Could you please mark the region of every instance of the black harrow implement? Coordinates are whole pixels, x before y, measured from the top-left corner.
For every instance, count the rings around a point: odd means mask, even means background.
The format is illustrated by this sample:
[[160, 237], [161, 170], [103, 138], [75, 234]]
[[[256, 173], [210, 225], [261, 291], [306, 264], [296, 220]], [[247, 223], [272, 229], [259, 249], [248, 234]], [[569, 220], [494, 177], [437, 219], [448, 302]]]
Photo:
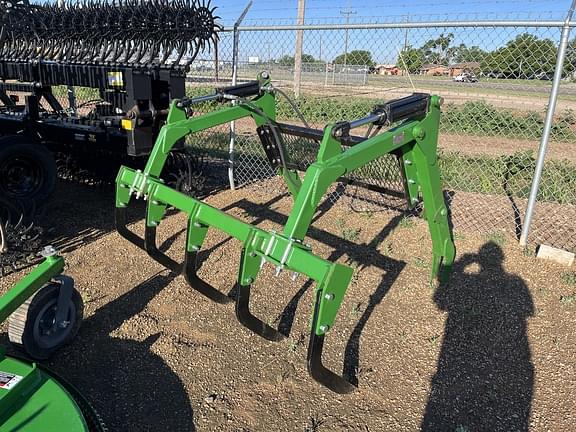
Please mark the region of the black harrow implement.
[[32, 61], [37, 60], [89, 64], [164, 65], [171, 59], [173, 63], [188, 66], [201, 51], [209, 50], [217, 38], [218, 25], [209, 1], [189, 0], [135, 0], [66, 2], [62, 4], [48, 3], [41, 5], [29, 4], [28, 0], [9, 0], [0, 2], [0, 16], [2, 29], [0, 36], [0, 58], [16, 61]]

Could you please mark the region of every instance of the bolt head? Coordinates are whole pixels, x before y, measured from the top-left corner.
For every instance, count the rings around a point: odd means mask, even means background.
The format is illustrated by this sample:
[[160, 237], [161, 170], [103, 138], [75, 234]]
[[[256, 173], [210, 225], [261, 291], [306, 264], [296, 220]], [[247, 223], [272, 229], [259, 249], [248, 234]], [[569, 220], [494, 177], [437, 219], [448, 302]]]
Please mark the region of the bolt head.
[[40, 252], [40, 255], [46, 258], [53, 256], [57, 254], [57, 250], [53, 247], [54, 246], [48, 245]]
[[318, 328], [324, 333], [325, 333], [329, 330], [329, 326], [327, 325], [322, 325]]
[[333, 293], [326, 293], [324, 296], [325, 299], [330, 301], [334, 300], [335, 297]]

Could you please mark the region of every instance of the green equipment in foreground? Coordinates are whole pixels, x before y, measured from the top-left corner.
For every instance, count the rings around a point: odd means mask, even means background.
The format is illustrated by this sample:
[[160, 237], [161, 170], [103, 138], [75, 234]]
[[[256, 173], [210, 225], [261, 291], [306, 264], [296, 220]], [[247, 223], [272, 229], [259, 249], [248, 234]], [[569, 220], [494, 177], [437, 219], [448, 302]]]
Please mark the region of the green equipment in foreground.
[[[37, 359], [45, 359], [75, 336], [82, 320], [83, 304], [71, 278], [61, 275], [65, 260], [55, 254], [54, 250], [46, 248], [44, 261], [0, 298], [0, 323], [9, 318], [9, 337], [12, 342], [23, 349], [27, 356]], [[80, 393], [76, 389], [53, 373], [29, 360], [7, 355], [5, 347], [0, 347], [0, 431], [53, 432], [102, 432], [107, 430], [100, 419]]]
[[[422, 199], [433, 243], [432, 277], [447, 275], [455, 256], [455, 252], [437, 164], [437, 144], [441, 99], [436, 96], [418, 94], [379, 105], [365, 118], [328, 125], [323, 131], [277, 123], [275, 109], [275, 93], [267, 73], [262, 72], [256, 81], [218, 90], [213, 95], [172, 102], [166, 125], [161, 130], [145, 169], [141, 172], [122, 166], [116, 181], [116, 222], [118, 231], [128, 240], [147, 251], [150, 256], [173, 271], [183, 273], [190, 286], [215, 301], [225, 303], [232, 300], [197, 276], [196, 260], [209, 228], [216, 228], [239, 240], [243, 245], [236, 289], [236, 315], [242, 324], [268, 340], [276, 341], [283, 337], [278, 331], [251, 314], [249, 307], [250, 291], [264, 263], [272, 263], [278, 273], [283, 270], [305, 275], [316, 282], [315, 300], [308, 354], [308, 370], [313, 378], [333, 391], [346, 394], [355, 388], [352, 384], [323, 366], [322, 353], [325, 335], [332, 328], [354, 270], [346, 265], [330, 262], [314, 255], [304, 240], [317, 206], [329, 187], [343, 176], [386, 154], [396, 154], [401, 163], [409, 206], [414, 207]], [[168, 188], [159, 176], [173, 146], [186, 136], [245, 117], [251, 117], [255, 123], [266, 154], [273, 168], [283, 176], [294, 199], [294, 204], [282, 233], [268, 232], [241, 221], [205, 203]], [[156, 244], [156, 230], [169, 206], [188, 214], [188, 227], [184, 263], [179, 264], [159, 250]], [[309, 166], [302, 182], [296, 170], [291, 168], [283, 143], [282, 134], [290, 134], [318, 141], [320, 146], [316, 162]], [[132, 198], [147, 200], [145, 236], [142, 240], [127, 228], [127, 209]], [[209, 101], [235, 101], [234, 105], [194, 118], [188, 118], [187, 111], [192, 105]], [[377, 133], [366, 137], [351, 136], [350, 131], [366, 125]], [[399, 124], [392, 129], [377, 134], [384, 125]]]

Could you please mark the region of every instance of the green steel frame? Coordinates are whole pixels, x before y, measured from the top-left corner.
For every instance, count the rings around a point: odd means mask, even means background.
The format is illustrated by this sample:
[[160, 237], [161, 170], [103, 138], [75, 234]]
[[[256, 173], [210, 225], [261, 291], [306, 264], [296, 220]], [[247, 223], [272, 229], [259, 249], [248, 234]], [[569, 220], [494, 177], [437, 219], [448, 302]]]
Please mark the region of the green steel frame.
[[[105, 430], [101, 428], [89, 428], [81, 405], [85, 406], [86, 412], [90, 414], [92, 409], [76, 390], [36, 364], [13, 356], [7, 356], [5, 347], [0, 346], [0, 372], [4, 382], [0, 387], [0, 430], [12, 431], [24, 429], [31, 432], [62, 431], [72, 431]], [[0, 298], [0, 322], [3, 322], [29, 298], [44, 286], [60, 275], [64, 267], [64, 260], [61, 256], [53, 255], [48, 257]]]
[[[174, 144], [188, 135], [250, 116], [258, 127], [274, 125], [276, 116], [274, 92], [266, 75], [260, 75], [258, 95], [251, 100], [235, 97], [221, 97], [227, 93], [221, 91], [219, 99], [236, 99], [236, 104], [199, 117], [188, 118], [181, 102], [173, 101], [166, 125], [162, 128], [146, 167], [142, 172], [122, 166], [116, 180], [116, 208], [117, 228], [122, 235], [145, 250], [154, 258], [176, 272], [183, 272], [191, 286], [216, 301], [224, 303], [229, 300], [225, 295], [197, 277], [195, 259], [202, 247], [209, 228], [216, 228], [239, 240], [243, 246], [237, 285], [236, 312], [240, 321], [246, 326], [269, 340], [277, 340], [282, 337], [277, 331], [249, 313], [250, 286], [257, 280], [262, 265], [267, 262], [275, 266], [278, 272], [284, 269], [305, 275], [316, 282], [316, 297], [308, 356], [309, 371], [315, 379], [335, 391], [345, 393], [355, 387], [322, 366], [321, 357], [324, 335], [332, 328], [354, 270], [346, 265], [330, 262], [314, 255], [304, 241], [307, 232], [320, 201], [329, 187], [341, 177], [385, 154], [395, 153], [402, 162], [409, 206], [414, 207], [422, 198], [433, 245], [432, 278], [445, 279], [456, 256], [437, 163], [437, 144], [441, 99], [436, 96], [428, 97], [427, 109], [417, 119], [409, 119], [394, 128], [350, 146], [343, 146], [342, 123], [329, 125], [325, 128], [316, 161], [306, 171], [302, 181], [297, 173], [284, 166], [277, 169], [284, 178], [295, 202], [282, 232], [269, 232], [241, 221], [197, 199], [185, 195], [166, 186], [159, 175]], [[156, 248], [156, 229], [166, 212], [167, 207], [173, 207], [188, 214], [188, 229], [184, 264], [178, 264]], [[128, 230], [126, 211], [133, 197], [147, 200], [145, 239], [141, 239]]]

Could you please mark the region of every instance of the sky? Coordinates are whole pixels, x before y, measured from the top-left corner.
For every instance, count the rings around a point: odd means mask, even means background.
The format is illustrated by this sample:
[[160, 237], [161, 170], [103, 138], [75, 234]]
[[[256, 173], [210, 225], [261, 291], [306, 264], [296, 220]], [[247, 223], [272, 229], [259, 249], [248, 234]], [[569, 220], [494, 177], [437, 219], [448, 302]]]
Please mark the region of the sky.
[[[317, 23], [344, 23], [346, 19], [342, 12], [351, 11], [350, 22], [375, 22], [380, 23], [414, 21], [493, 20], [512, 20], [516, 19], [535, 20], [563, 20], [573, 0], [365, 0], [306, 0], [306, 22], [310, 24]], [[479, 28], [473, 29], [446, 29], [432, 29], [390, 30], [350, 30], [348, 50], [361, 49], [369, 50], [377, 63], [395, 63], [404, 43], [417, 47], [422, 46], [427, 40], [438, 37], [442, 31], [454, 32], [454, 44], [477, 45], [486, 50], [492, 50], [504, 45], [520, 33], [528, 30], [524, 28], [494, 29]], [[249, 57], [257, 57], [262, 61], [279, 58], [285, 55], [293, 55], [295, 33], [287, 31], [278, 32], [243, 32], [240, 38], [240, 62], [247, 61]], [[253, 0], [253, 4], [242, 26], [295, 24], [298, 0]], [[306, 32], [304, 39], [304, 52], [329, 62], [344, 51], [345, 31]], [[212, 6], [218, 6], [216, 14], [220, 16], [225, 27], [231, 28], [249, 0], [212, 0]], [[539, 37], [559, 40], [560, 29], [530, 29], [529, 31]], [[231, 37], [229, 32], [230, 41], [225, 34], [221, 35], [221, 58], [230, 57]], [[200, 54], [208, 58], [211, 54]]]
[[[571, 0], [447, 0], [306, 0], [306, 19], [310, 22], [341, 22], [346, 18], [340, 13], [349, 9], [354, 13], [350, 15], [351, 21], [357, 20], [364, 20], [376, 17], [386, 17], [390, 20], [405, 20], [408, 13], [415, 19], [422, 19], [441, 16], [455, 17], [476, 16], [481, 18], [497, 16], [502, 18], [519, 16], [524, 17], [530, 16], [536, 19], [540, 17], [559, 19], [564, 17], [570, 5]], [[296, 21], [298, 0], [253, 0], [253, 5], [246, 18], [246, 24], [257, 22], [269, 21], [279, 22]], [[218, 7], [218, 13], [222, 18], [225, 25], [232, 25], [242, 11], [249, 0], [211, 0], [213, 5]]]

